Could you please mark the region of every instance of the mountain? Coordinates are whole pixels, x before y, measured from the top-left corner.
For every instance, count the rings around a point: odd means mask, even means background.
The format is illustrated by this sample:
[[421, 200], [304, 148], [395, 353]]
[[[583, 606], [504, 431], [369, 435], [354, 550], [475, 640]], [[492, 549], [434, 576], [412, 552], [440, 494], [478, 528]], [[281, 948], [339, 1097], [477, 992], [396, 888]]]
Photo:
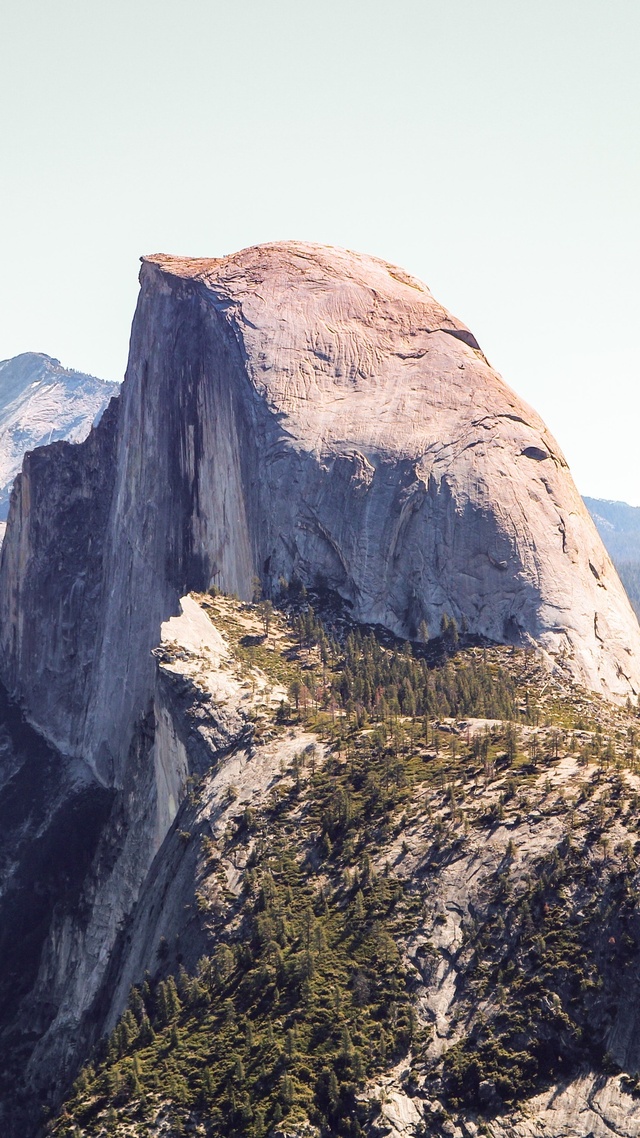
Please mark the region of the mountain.
[[636, 1007], [629, 980], [637, 961], [634, 834], [637, 694], [640, 689], [640, 630], [615, 571], [552, 436], [487, 363], [471, 332], [439, 306], [425, 286], [386, 262], [341, 250], [292, 242], [258, 247], [220, 260], [144, 259], [125, 384], [83, 444], [56, 442], [27, 454], [15, 485], [0, 562], [0, 659], [3, 735], [0, 757], [0, 1054], [4, 1134], [36, 1134], [40, 1102], [61, 1113], [48, 1124], [58, 1135], [200, 1130], [204, 1134], [478, 1134], [533, 1136], [542, 1122], [600, 1135], [636, 1116]]
[[114, 384], [62, 367], [59, 361], [41, 353], [25, 353], [0, 363], [0, 521], [4, 521], [8, 513], [10, 491], [25, 452], [59, 439], [77, 443], [85, 439], [92, 425], [97, 421], [117, 389]]
[[584, 497], [584, 501], [611, 556], [617, 563], [640, 561], [640, 507], [634, 507], [624, 502], [606, 500]]
[[[215, 585], [250, 599], [256, 575], [269, 595], [283, 579], [325, 584], [345, 599], [355, 619], [383, 625], [399, 636], [415, 637], [424, 625], [436, 633], [444, 616], [495, 642], [535, 643], [589, 687], [624, 699], [640, 690], [640, 633], [623, 589], [570, 477], [565, 461], [540, 419], [510, 391], [485, 360], [471, 333], [435, 302], [427, 288], [382, 261], [325, 247], [286, 243], [252, 249], [219, 261], [145, 259], [126, 378], [118, 409], [81, 451], [60, 445], [36, 451], [25, 463], [0, 566], [1, 675], [9, 691], [23, 703], [31, 720], [62, 752], [83, 757], [106, 784], [121, 785], [132, 732], [153, 691], [152, 651], [163, 619], [176, 610], [181, 594]], [[66, 632], [42, 635], [54, 611]]]
[[585, 497], [584, 500], [605, 545], [613, 560], [636, 614], [640, 614], [640, 508], [631, 506], [623, 502], [596, 499]]

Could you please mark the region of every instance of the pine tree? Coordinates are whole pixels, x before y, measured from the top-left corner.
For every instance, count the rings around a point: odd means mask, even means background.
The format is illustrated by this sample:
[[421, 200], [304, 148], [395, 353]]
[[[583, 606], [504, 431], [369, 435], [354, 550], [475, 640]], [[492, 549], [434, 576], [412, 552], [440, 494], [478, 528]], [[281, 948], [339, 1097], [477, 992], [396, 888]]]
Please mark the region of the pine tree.
[[146, 1013], [145, 1005], [140, 990], [136, 987], [132, 987], [129, 999], [129, 1006], [138, 1023], [141, 1024]]
[[260, 616], [266, 638], [269, 634], [274, 612], [273, 606], [270, 600], [262, 600], [258, 607]]
[[331, 1109], [335, 1109], [339, 1100], [339, 1086], [335, 1070], [331, 1069], [328, 1085], [328, 1099]]
[[143, 1017], [136, 1042], [138, 1046], [143, 1047], [143, 1048], [148, 1046], [155, 1040], [155, 1033], [146, 1012]]
[[355, 922], [360, 923], [365, 919], [366, 912], [362, 890], [358, 889], [355, 898], [353, 914]]
[[352, 1073], [355, 1081], [360, 1084], [365, 1081], [366, 1075], [362, 1057], [359, 1051], [355, 1049], [352, 1060]]
[[293, 1104], [295, 1095], [294, 1094], [294, 1085], [292, 1077], [286, 1073], [282, 1078], [281, 1092], [282, 1100], [284, 1105], [288, 1110]]
[[342, 1030], [341, 1043], [341, 1053], [342, 1057], [346, 1062], [350, 1063], [354, 1054], [354, 1049], [349, 1030], [347, 1026], [345, 1025]]

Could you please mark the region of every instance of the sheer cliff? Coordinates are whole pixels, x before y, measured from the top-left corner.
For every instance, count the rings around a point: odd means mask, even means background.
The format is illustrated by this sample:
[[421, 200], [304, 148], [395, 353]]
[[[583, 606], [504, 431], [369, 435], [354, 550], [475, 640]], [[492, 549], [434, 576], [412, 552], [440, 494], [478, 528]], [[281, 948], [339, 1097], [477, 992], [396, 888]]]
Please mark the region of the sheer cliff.
[[[350, 604], [353, 616], [414, 638], [424, 626], [437, 633], [443, 613], [494, 642], [538, 643], [555, 661], [593, 689], [621, 699], [640, 690], [640, 631], [612, 565], [571, 480], [565, 460], [538, 416], [513, 394], [487, 363], [471, 333], [438, 304], [424, 285], [380, 260], [321, 246], [287, 243], [256, 247], [220, 260], [145, 259], [119, 416], [97, 430], [99, 439], [115, 429], [113, 462], [93, 468], [94, 440], [72, 458], [46, 451], [26, 463], [15, 496], [0, 569], [0, 629], [3, 679], [37, 726], [64, 752], [84, 756], [105, 783], [119, 783], [133, 725], [144, 712], [152, 682], [150, 654], [161, 625], [186, 590], [217, 585], [248, 598], [256, 574], [270, 593], [280, 578], [327, 584]], [[77, 509], [84, 502], [90, 522], [73, 526], [87, 556], [60, 547], [45, 554], [37, 530], [65, 532], [50, 506], [46, 521], [33, 503], [44, 501], [43, 484], [59, 480], [59, 466], [77, 471]], [[49, 566], [49, 584], [43, 593], [41, 571]]]
[[[631, 711], [614, 709], [640, 690], [640, 631], [614, 570], [571, 480], [564, 458], [539, 418], [513, 394], [488, 364], [471, 333], [439, 306], [424, 285], [384, 262], [335, 249], [284, 242], [218, 260], [144, 259], [125, 384], [85, 443], [56, 442], [27, 454], [14, 488], [0, 563], [0, 673], [15, 730], [0, 753], [0, 809], [6, 818], [6, 883], [0, 899], [0, 972], [6, 976], [0, 1050], [9, 1089], [1, 1125], [10, 1136], [33, 1133], [35, 1098], [60, 1094], [99, 1035], [123, 1012], [129, 984], [184, 964], [195, 975], [199, 952], [216, 947], [197, 916], [217, 910], [193, 834], [225, 843], [239, 822], [231, 808], [238, 782], [245, 805], [273, 821], [281, 769], [309, 745], [318, 762], [333, 747], [335, 773], [357, 745], [369, 746], [367, 715], [385, 728], [376, 745], [377, 781], [401, 780], [399, 745], [411, 751], [422, 714], [450, 717], [455, 699], [446, 659], [442, 681], [421, 673], [422, 696], [393, 683], [381, 698], [371, 678], [357, 690], [331, 680], [326, 647], [305, 646], [294, 669], [261, 656], [266, 673], [254, 667], [261, 640], [251, 622], [234, 647], [185, 594], [219, 589], [247, 600], [258, 578], [265, 596], [300, 597], [303, 585], [339, 599], [354, 627], [363, 621], [402, 638], [440, 664], [442, 617], [453, 618], [469, 640], [542, 650], [557, 685], [579, 683], [591, 691], [602, 723], [611, 715], [611, 762], [623, 759]], [[495, 717], [500, 746], [510, 738], [507, 721], [522, 719], [537, 731], [531, 692], [510, 693], [504, 676]], [[13, 931], [49, 857], [51, 870], [28, 955], [16, 953]], [[450, 756], [487, 760], [486, 780], [499, 743], [473, 743], [473, 729], [450, 724], [431, 743], [456, 735]], [[456, 711], [488, 717], [488, 695], [476, 690]], [[29, 788], [40, 763], [51, 788], [51, 810]], [[521, 758], [529, 752], [534, 774], [538, 743], [524, 729], [518, 742]], [[581, 712], [550, 720], [559, 728], [570, 721], [573, 741], [580, 746]], [[457, 1098], [441, 1070], [433, 1102]], [[239, 891], [240, 870], [227, 868], [219, 890]], [[563, 1074], [553, 1063], [547, 1078], [529, 1080], [532, 1095]], [[312, 739], [306, 717], [311, 705], [326, 718]], [[441, 972], [433, 982], [431, 1027], [440, 988], [454, 983]], [[635, 1057], [613, 1043], [617, 1060], [634, 1075]], [[78, 836], [73, 859], [61, 855], [69, 826]], [[423, 816], [430, 849], [442, 832]], [[317, 864], [316, 835], [299, 853]], [[602, 758], [601, 735], [590, 721], [589, 738]], [[193, 785], [200, 780], [208, 798], [203, 814]], [[473, 1110], [484, 1105], [477, 1097], [456, 1096]], [[412, 722], [405, 737], [396, 725], [403, 714]], [[579, 1050], [571, 1075], [591, 1058]], [[335, 873], [355, 868], [351, 852]], [[445, 1027], [452, 1048], [464, 1037]], [[388, 828], [382, 844], [396, 858]], [[590, 1025], [584, 1008], [575, 1030]]]

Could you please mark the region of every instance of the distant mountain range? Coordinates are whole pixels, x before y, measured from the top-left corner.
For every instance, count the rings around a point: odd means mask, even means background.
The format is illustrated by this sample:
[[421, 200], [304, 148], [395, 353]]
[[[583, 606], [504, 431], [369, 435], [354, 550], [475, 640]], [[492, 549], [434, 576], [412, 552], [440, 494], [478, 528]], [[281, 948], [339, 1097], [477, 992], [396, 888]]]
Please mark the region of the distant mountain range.
[[25, 353], [0, 362], [0, 523], [6, 520], [13, 481], [21, 466], [24, 453], [59, 439], [78, 442], [84, 439], [107, 405], [111, 397], [118, 393], [118, 385], [62, 366], [59, 361], [43, 353]]
[[636, 613], [640, 618], [640, 507], [635, 507], [623, 502], [584, 497], [584, 501], [594, 521], [602, 539], [616, 567]]

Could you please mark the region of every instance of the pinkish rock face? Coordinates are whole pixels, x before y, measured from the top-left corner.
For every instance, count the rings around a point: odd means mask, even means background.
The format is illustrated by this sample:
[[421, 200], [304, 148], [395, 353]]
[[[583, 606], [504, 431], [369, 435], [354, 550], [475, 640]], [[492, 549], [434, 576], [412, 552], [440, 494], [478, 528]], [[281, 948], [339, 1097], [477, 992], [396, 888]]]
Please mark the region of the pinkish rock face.
[[[241, 782], [246, 803], [269, 788], [275, 773], [314, 738], [300, 733], [254, 751], [247, 735], [245, 692], [216, 631], [188, 597], [176, 622], [181, 595], [213, 585], [249, 597], [256, 573], [268, 594], [282, 577], [325, 583], [343, 596], [357, 619], [381, 623], [402, 636], [420, 635], [423, 621], [436, 634], [443, 614], [496, 641], [539, 644], [556, 662], [598, 693], [622, 699], [640, 688], [640, 630], [556, 444], [536, 415], [491, 370], [470, 333], [439, 306], [424, 286], [383, 262], [338, 250], [288, 243], [247, 250], [219, 261], [145, 260], [125, 387], [83, 444], [57, 442], [28, 454], [14, 492], [0, 563], [0, 677], [48, 742], [29, 737], [19, 813], [9, 793], [10, 873], [28, 864], [21, 888], [28, 904], [40, 864], [31, 854], [42, 835], [63, 855], [82, 818], [87, 834], [63, 887], [81, 902], [68, 912], [52, 892], [38, 919], [42, 943], [21, 968], [26, 1002], [16, 1011], [17, 1038], [33, 1040], [30, 1075], [43, 1090], [60, 1083], [86, 1054], [99, 1028], [95, 1008], [109, 1030], [124, 1007], [131, 987], [157, 959], [159, 939], [191, 931], [194, 862], [172, 827], [193, 775], [227, 754], [227, 766], [211, 785], [206, 826], [229, 788]], [[635, 1108], [613, 1079], [594, 1088], [587, 1078], [535, 1106], [558, 1134], [574, 1123], [599, 1134], [597, 1114], [615, 1126]], [[442, 863], [441, 912], [478, 912], [468, 890], [489, 844], [483, 827], [465, 861]], [[532, 832], [542, 813], [518, 820], [522, 845], [535, 852], [526, 875], [539, 872], [538, 855], [557, 848], [562, 820], [549, 817], [546, 848]], [[390, 1086], [385, 1120], [396, 1129], [414, 1124], [416, 1100]], [[22, 716], [13, 708], [15, 753], [5, 746], [5, 772], [21, 768]], [[444, 1027], [453, 980], [440, 984], [431, 1010]], [[153, 653], [163, 626], [177, 653], [161, 666]], [[203, 722], [191, 691], [195, 679], [214, 697]], [[11, 960], [25, 952], [15, 917], [8, 922]], [[452, 916], [437, 933], [439, 945], [453, 944], [460, 928]], [[492, 874], [504, 863], [504, 833], [494, 835]], [[633, 1000], [620, 1039], [636, 1039]], [[181, 649], [203, 650], [192, 670]]]
[[24, 701], [34, 722], [61, 750], [86, 757], [107, 783], [120, 782], [134, 722], [139, 721], [154, 681], [150, 651], [182, 594], [214, 584], [248, 598], [256, 573], [269, 593], [282, 577], [331, 586], [350, 604], [355, 619], [383, 624], [401, 636], [417, 637], [423, 621], [435, 635], [443, 614], [495, 642], [536, 643], [587, 687], [619, 700], [640, 691], [640, 631], [623, 589], [569, 474], [563, 455], [537, 415], [508, 388], [487, 362], [470, 332], [439, 305], [424, 285], [382, 261], [337, 249], [291, 242], [257, 247], [218, 261], [147, 257], [119, 409], [79, 448], [38, 451], [27, 463], [14, 501], [0, 573], [3, 674], [7, 687]]
[[[249, 566], [272, 582], [296, 573], [309, 582], [315, 573], [349, 600], [358, 619], [383, 623], [401, 635], [415, 636], [422, 619], [434, 633], [444, 612], [474, 631], [497, 641], [537, 642], [588, 686], [607, 695], [624, 696], [640, 690], [640, 637], [627, 599], [572, 480], [560, 449], [538, 416], [510, 390], [488, 364], [471, 333], [436, 302], [425, 285], [382, 261], [337, 249], [288, 243], [255, 248], [218, 261], [188, 261], [160, 256], [147, 259], [142, 273], [143, 290], [198, 296], [204, 361], [224, 339], [237, 346], [239, 403], [232, 433], [254, 452], [248, 483], [235, 489], [244, 506], [236, 512], [236, 540], [220, 526], [219, 502], [211, 512], [201, 552], [217, 584], [247, 592]], [[209, 458], [194, 474], [201, 502], [211, 498]], [[239, 560], [227, 565], [232, 548]]]

